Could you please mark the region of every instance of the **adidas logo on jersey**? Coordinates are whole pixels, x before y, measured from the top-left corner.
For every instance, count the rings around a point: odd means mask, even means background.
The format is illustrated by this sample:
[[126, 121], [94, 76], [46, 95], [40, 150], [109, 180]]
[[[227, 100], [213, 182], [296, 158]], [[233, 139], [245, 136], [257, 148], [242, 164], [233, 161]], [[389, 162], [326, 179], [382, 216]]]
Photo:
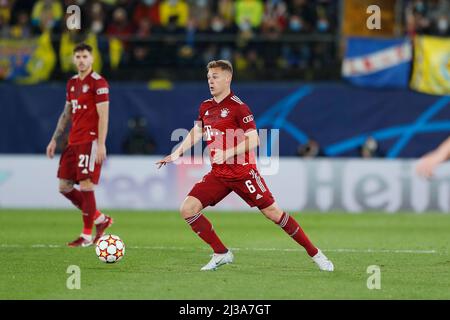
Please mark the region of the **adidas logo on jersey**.
[[236, 102], [241, 105], [245, 104], [236, 96], [234, 94], [230, 99]]
[[88, 174], [88, 170], [86, 168], [82, 170], [82, 174]]
[[209, 115], [209, 110], [207, 110], [204, 115], [206, 116]]
[[256, 199], [257, 200], [261, 199], [263, 196], [259, 194], [257, 194]]

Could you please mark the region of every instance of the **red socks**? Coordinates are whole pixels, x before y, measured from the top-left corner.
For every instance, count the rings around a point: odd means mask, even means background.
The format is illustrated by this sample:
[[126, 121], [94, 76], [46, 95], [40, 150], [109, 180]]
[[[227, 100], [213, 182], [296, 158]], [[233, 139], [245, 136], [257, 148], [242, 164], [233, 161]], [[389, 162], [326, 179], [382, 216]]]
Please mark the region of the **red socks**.
[[82, 197], [83, 195], [82, 210], [84, 227], [83, 228], [83, 234], [87, 235], [91, 235], [93, 226], [94, 224], [94, 218], [97, 210], [96, 209], [96, 203], [95, 198], [94, 191], [81, 191]]
[[74, 187], [71, 191], [66, 193], [62, 192], [61, 193], [75, 205], [78, 209], [82, 210], [82, 207], [83, 197], [81, 192], [75, 188]]
[[227, 252], [228, 250], [223, 244], [216, 234], [211, 223], [206, 219], [201, 212], [184, 220], [191, 226], [192, 230], [197, 233], [200, 238], [208, 244], [209, 244], [216, 254], [217, 253], [222, 254]]
[[[69, 192], [65, 193], [61, 192], [65, 197], [71, 201], [74, 205], [75, 206], [83, 212], [83, 201], [84, 197], [83, 196], [83, 192], [75, 188], [74, 188]], [[93, 218], [94, 222], [97, 218], [99, 218], [102, 213], [98, 210], [96, 210]], [[94, 198], [94, 206], [95, 204], [95, 196]], [[85, 219], [83, 214], [83, 216], [83, 222]]]
[[291, 217], [288, 213], [284, 212], [281, 217], [277, 224], [298, 243], [303, 246], [306, 250], [309, 256], [312, 257], [317, 254], [318, 250], [310, 241], [300, 226], [295, 219]]
[[[212, 225], [206, 217], [205, 218], [201, 212], [184, 220], [191, 226], [192, 230], [198, 234], [200, 238], [211, 246], [215, 253], [226, 253], [228, 250], [223, 244], [214, 231]], [[277, 224], [298, 243], [305, 248], [309, 256], [313, 257], [318, 253], [318, 249], [312, 244], [297, 222], [288, 213], [284, 212]]]

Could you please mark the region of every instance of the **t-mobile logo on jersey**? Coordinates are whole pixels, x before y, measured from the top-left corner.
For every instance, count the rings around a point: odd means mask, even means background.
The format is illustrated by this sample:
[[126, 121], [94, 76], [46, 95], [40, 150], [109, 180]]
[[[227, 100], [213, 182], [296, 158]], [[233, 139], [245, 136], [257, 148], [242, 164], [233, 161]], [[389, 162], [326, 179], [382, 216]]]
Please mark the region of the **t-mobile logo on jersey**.
[[204, 128], [205, 128], [206, 140], [207, 141], [211, 141], [212, 139], [212, 129], [211, 125], [205, 125]]

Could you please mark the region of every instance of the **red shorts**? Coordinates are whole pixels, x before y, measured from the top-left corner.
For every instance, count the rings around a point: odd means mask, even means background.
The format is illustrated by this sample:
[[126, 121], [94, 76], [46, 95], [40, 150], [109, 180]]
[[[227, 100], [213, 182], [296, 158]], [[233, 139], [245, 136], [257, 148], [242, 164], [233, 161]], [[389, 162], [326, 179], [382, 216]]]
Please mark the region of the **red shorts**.
[[57, 176], [58, 178], [73, 181], [77, 183], [84, 180], [89, 179], [96, 185], [99, 181], [101, 169], [101, 165], [96, 163], [97, 142], [96, 140], [91, 142], [74, 145], [68, 145], [61, 154]]
[[199, 199], [205, 209], [208, 206], [213, 206], [222, 200], [230, 193], [233, 191], [239, 195], [251, 207], [257, 206], [260, 210], [268, 207], [274, 203], [275, 201], [264, 180], [255, 169], [251, 169], [247, 177], [240, 180], [233, 180], [233, 181], [217, 177], [211, 172], [205, 175], [201, 181], [194, 185], [194, 186], [187, 196], [192, 196]]

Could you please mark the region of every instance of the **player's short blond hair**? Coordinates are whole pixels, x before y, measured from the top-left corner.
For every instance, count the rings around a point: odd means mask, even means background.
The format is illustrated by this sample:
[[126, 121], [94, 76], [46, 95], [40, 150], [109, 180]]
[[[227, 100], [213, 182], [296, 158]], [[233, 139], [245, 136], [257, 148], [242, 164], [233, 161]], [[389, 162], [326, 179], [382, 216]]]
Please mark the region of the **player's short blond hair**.
[[210, 61], [207, 65], [207, 71], [212, 68], [220, 68], [223, 70], [229, 71], [232, 75], [233, 73], [233, 67], [230, 61], [226, 60], [212, 60], [214, 61]]

